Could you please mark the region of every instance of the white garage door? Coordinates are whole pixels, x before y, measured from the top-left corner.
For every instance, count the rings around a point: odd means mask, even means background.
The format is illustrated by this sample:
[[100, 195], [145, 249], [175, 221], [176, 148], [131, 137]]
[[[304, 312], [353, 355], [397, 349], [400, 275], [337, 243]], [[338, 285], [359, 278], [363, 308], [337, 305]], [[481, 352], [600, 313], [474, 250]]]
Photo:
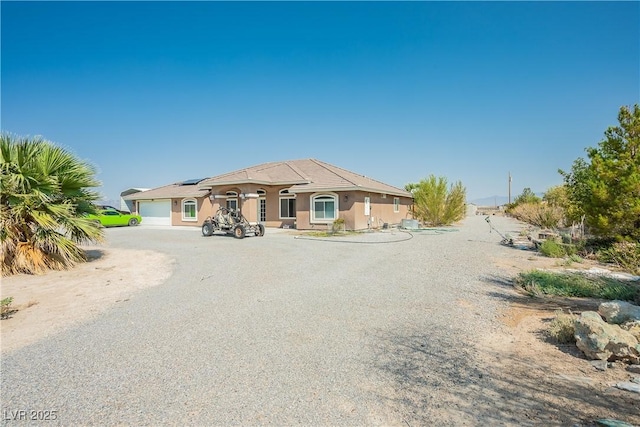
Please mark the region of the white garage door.
[[140, 215], [142, 216], [142, 225], [171, 225], [171, 202], [169, 201], [143, 201], [139, 202]]

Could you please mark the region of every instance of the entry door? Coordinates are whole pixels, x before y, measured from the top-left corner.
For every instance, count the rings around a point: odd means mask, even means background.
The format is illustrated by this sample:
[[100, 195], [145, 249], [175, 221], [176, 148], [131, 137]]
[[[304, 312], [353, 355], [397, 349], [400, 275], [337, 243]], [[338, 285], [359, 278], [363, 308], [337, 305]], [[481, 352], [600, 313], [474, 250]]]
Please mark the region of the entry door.
[[259, 198], [258, 201], [258, 214], [259, 222], [262, 223], [266, 222], [266, 199], [264, 198]]

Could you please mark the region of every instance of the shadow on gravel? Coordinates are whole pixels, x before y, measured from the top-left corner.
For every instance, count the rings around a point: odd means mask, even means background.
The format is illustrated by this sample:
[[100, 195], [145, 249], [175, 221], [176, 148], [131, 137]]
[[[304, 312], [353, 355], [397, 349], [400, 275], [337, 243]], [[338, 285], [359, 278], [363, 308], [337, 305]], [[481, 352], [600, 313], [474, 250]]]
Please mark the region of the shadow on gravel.
[[[405, 425], [414, 426], [436, 423], [447, 425], [576, 425], [589, 426], [598, 418], [614, 418], [636, 424], [640, 424], [639, 399], [616, 389], [599, 391], [594, 388], [586, 377], [573, 377], [550, 374], [546, 366], [539, 366], [535, 360], [523, 360], [498, 352], [485, 352], [480, 358], [471, 343], [462, 348], [448, 337], [447, 331], [429, 331], [420, 333], [388, 333], [379, 335], [380, 344], [374, 365], [375, 369], [390, 386], [379, 389], [377, 398], [386, 403], [398, 421]], [[585, 402], [591, 409], [583, 412]]]
[[90, 250], [85, 250], [85, 254], [87, 259], [87, 262], [90, 262], [95, 261], [100, 259], [104, 256], [104, 252], [103, 250], [93, 249], [88, 249]]

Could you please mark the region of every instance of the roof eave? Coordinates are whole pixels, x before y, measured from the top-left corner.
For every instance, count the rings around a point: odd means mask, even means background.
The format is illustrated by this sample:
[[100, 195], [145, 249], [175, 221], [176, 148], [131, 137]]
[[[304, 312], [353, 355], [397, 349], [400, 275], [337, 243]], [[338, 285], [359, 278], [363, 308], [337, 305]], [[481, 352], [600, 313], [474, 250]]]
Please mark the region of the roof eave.
[[202, 191], [198, 193], [183, 194], [165, 195], [159, 194], [161, 195], [152, 195], [137, 193], [127, 196], [121, 197], [125, 200], [147, 200], [170, 199], [178, 198], [195, 197], [201, 197], [206, 195], [207, 193], [206, 191]]
[[317, 187], [306, 189], [303, 188], [299, 189], [294, 188], [290, 189], [290, 192], [295, 193], [305, 193], [328, 192], [358, 191], [367, 192], [381, 194], [385, 194], [397, 196], [401, 197], [414, 198], [410, 193], [406, 193], [399, 190], [397, 191], [389, 191], [359, 186], [346, 186], [344, 187]]

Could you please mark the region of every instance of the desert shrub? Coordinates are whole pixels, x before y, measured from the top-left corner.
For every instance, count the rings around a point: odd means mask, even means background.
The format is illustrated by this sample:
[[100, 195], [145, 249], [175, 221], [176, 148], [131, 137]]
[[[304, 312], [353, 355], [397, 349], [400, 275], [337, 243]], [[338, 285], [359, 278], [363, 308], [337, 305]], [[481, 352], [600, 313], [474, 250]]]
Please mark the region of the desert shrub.
[[333, 221], [332, 226], [332, 233], [337, 233], [343, 231], [345, 226], [345, 222], [344, 218], [338, 218]]
[[581, 263], [584, 261], [582, 257], [577, 254], [573, 254], [569, 255], [569, 260], [572, 262]]
[[450, 225], [457, 221], [463, 219], [466, 211], [466, 190], [460, 181], [453, 184], [449, 185], [446, 178], [431, 175], [427, 178], [422, 180], [418, 183], [408, 184], [404, 187], [414, 195], [413, 213], [415, 218], [430, 226], [435, 226]]
[[3, 319], [7, 318], [14, 311], [11, 307], [11, 305], [13, 301], [13, 297], [8, 297], [1, 300], [0, 301], [0, 318]]
[[556, 273], [545, 271], [534, 270], [521, 273], [515, 278], [515, 286], [532, 296], [552, 295], [566, 297], [600, 298], [609, 300], [636, 301], [640, 296], [640, 285], [612, 278], [599, 276], [591, 276], [579, 273]]
[[540, 250], [541, 254], [547, 257], [556, 258], [561, 258], [567, 255], [567, 254], [563, 245], [553, 240], [546, 240], [540, 245]]
[[552, 258], [562, 258], [567, 256], [571, 257], [576, 256], [581, 259], [577, 254], [581, 250], [578, 245], [571, 244], [567, 244], [561, 243], [555, 240], [547, 239], [541, 244], [539, 249], [541, 254], [544, 256]]
[[538, 227], [549, 228], [555, 228], [563, 224], [564, 218], [564, 210], [560, 207], [542, 203], [523, 203], [514, 207], [509, 211], [512, 216], [519, 220]]
[[606, 248], [600, 249], [597, 253], [597, 257], [599, 261], [614, 264], [634, 274], [640, 274], [640, 244], [631, 242], [617, 242]]
[[555, 313], [556, 315], [550, 323], [548, 332], [551, 337], [559, 343], [563, 344], [576, 343], [575, 334], [575, 316], [572, 312], [565, 313], [561, 310], [557, 310]]

